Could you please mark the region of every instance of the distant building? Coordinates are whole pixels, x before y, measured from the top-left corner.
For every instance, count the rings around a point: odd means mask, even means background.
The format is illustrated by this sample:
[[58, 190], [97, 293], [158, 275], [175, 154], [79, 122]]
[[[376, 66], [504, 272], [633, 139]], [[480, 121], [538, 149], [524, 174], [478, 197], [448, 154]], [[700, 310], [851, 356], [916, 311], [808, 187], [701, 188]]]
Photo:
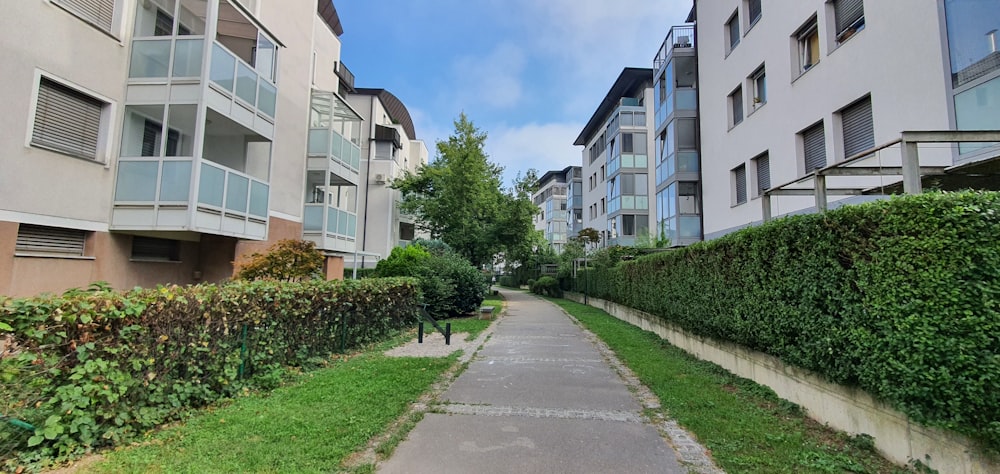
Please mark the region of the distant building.
[[581, 210], [582, 202], [580, 197], [572, 194], [575, 190], [581, 190], [580, 181], [580, 167], [571, 166], [561, 170], [547, 171], [538, 181], [535, 192], [532, 197], [533, 202], [541, 210], [535, 217], [535, 229], [544, 232], [545, 238], [556, 253], [561, 253], [569, 238], [574, 235], [574, 225]]
[[638, 237], [651, 238], [650, 216], [656, 216], [655, 202], [650, 197], [655, 187], [655, 161], [652, 157], [654, 131], [652, 118], [654, 114], [653, 70], [646, 68], [625, 68], [603, 99], [573, 144], [584, 147], [582, 172], [585, 188], [583, 194], [583, 228], [594, 228], [602, 234], [602, 245], [634, 245]]

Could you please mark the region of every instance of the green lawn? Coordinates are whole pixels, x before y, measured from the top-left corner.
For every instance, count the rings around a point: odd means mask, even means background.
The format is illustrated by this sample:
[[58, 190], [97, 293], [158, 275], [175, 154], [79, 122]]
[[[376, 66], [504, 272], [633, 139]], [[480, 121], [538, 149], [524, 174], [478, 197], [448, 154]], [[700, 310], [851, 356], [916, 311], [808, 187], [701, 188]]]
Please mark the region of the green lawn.
[[[466, 341], [474, 340], [483, 331], [489, 327], [493, 320], [480, 320], [478, 314], [471, 317], [450, 319], [439, 321], [443, 328], [445, 323], [450, 323], [452, 326], [452, 334], [463, 333], [468, 333]], [[494, 311], [493, 315], [495, 320], [500, 313], [504, 301], [502, 296], [493, 296], [491, 293], [483, 302], [480, 306], [494, 306]], [[425, 327], [425, 330], [433, 330], [433, 328]]]
[[907, 471], [892, 464], [874, 452], [871, 439], [866, 437], [853, 438], [820, 425], [804, 416], [798, 407], [777, 397], [770, 389], [734, 375], [713, 364], [698, 360], [649, 332], [613, 318], [602, 310], [560, 299], [550, 299], [578, 319], [582, 324], [608, 344], [616, 354], [661, 400], [663, 414], [674, 419], [697, 436], [723, 470], [734, 473], [894, 473]]
[[177, 426], [155, 433], [145, 443], [108, 453], [105, 460], [88, 468], [88, 472], [132, 472], [211, 473], [215, 472], [300, 473], [338, 471], [346, 457], [365, 447], [370, 438], [383, 432], [456, 361], [456, 357], [442, 358], [387, 358], [376, 350], [300, 376], [298, 381], [266, 395], [254, 395], [239, 399], [224, 407], [209, 410]]

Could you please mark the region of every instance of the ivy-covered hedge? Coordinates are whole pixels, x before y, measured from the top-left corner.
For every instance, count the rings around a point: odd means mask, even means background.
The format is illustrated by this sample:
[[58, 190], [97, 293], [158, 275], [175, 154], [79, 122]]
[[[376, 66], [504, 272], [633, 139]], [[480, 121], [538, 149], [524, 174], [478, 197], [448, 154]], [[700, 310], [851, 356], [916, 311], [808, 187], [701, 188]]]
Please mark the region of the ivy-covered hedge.
[[166, 287], [120, 293], [99, 287], [70, 291], [63, 295], [20, 299], [0, 299], [0, 349], [0, 416], [0, 466], [11, 466], [78, 453], [92, 447], [119, 443], [165, 422], [178, 419], [191, 410], [247, 390], [270, 389], [279, 383], [284, 367], [316, 364], [332, 353], [376, 341], [416, 321], [419, 298], [418, 282], [410, 277], [339, 282], [316, 281], [297, 283], [265, 281], [243, 282], [220, 286]]
[[728, 235], [717, 240], [592, 271], [588, 292], [659, 316], [695, 334], [731, 341], [778, 357], [787, 363], [817, 371], [835, 382], [859, 386], [924, 424], [951, 429], [979, 439], [994, 451], [1000, 450], [1000, 194], [991, 192], [930, 193], [841, 208], [824, 214], [790, 217]]

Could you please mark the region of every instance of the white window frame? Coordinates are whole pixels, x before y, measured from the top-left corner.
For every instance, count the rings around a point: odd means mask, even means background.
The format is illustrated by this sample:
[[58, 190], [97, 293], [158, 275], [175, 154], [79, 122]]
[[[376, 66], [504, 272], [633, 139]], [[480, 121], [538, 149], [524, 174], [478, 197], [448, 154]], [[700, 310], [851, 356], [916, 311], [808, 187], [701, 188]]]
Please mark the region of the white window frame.
[[[95, 91], [40, 69], [36, 69], [34, 73], [34, 79], [26, 130], [25, 147], [43, 150], [56, 154], [81, 160], [110, 167], [111, 133], [115, 126], [114, 119], [117, 113], [117, 102]], [[102, 110], [96, 154], [93, 159], [79, 157], [38, 145], [33, 143], [34, 128], [42, 77], [48, 80], [57, 83], [98, 100], [105, 104]]]
[[746, 89], [752, 93], [748, 98], [750, 105], [751, 103], [750, 112], [751, 114], [767, 103], [766, 66], [762, 64], [747, 78], [747, 85]]
[[[745, 120], [746, 116], [745, 97], [743, 91], [743, 85], [741, 84], [728, 95], [727, 106], [728, 104], [728, 118], [729, 129], [734, 128]], [[739, 108], [739, 114], [737, 114], [737, 105]]]
[[[797, 53], [797, 76], [802, 75], [816, 67], [820, 63], [822, 55], [820, 38], [819, 33], [819, 24], [816, 16], [814, 15], [797, 30], [793, 37], [795, 41]], [[816, 47], [815, 56], [812, 61], [807, 63], [807, 61], [811, 56], [811, 51], [809, 38], [815, 37], [815, 43]]]

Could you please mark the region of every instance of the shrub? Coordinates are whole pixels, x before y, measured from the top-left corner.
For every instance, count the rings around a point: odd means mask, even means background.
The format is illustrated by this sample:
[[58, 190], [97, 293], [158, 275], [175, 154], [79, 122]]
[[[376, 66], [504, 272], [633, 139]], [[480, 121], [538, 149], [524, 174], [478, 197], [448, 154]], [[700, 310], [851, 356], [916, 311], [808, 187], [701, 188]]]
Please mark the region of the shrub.
[[0, 354], [0, 381], [3, 415], [35, 426], [32, 431], [3, 422], [0, 427], [0, 469], [10, 469], [22, 463], [77, 454], [102, 445], [121, 444], [158, 425], [184, 417], [190, 410], [245, 391], [275, 387], [285, 366], [303, 366], [335, 352], [379, 340], [414, 322], [418, 307], [418, 287], [415, 279], [383, 279], [366, 281], [281, 283], [270, 281], [238, 282], [227, 285], [173, 286], [119, 293], [98, 287], [90, 291], [72, 290], [60, 296], [0, 300], [0, 319], [7, 325], [0, 330], [4, 348]]
[[456, 316], [474, 311], [481, 303], [487, 287], [482, 275], [463, 258], [449, 251], [442, 251], [439, 256], [432, 254], [418, 245], [411, 245], [405, 248], [395, 247], [389, 257], [379, 262], [374, 275], [381, 277], [392, 276], [412, 276], [419, 279], [427, 312], [436, 319]]
[[269, 248], [265, 254], [255, 253], [240, 260], [237, 264], [238, 269], [234, 278], [240, 280], [255, 280], [266, 279], [282, 281], [300, 281], [323, 278], [324, 255], [315, 246], [313, 242], [307, 241], [286, 239], [278, 242]]
[[519, 287], [516, 277], [509, 275], [504, 275], [499, 278], [498, 283], [501, 286], [509, 288], [515, 288], [515, 289]]
[[965, 192], [909, 196], [842, 208], [824, 214], [789, 217], [728, 235], [720, 239], [593, 270], [592, 294], [657, 315], [696, 334], [734, 342], [778, 357], [787, 363], [816, 371], [835, 382], [859, 386], [925, 424], [956, 430], [985, 442], [996, 451], [1000, 446], [1000, 312], [1000, 194]]
[[549, 276], [544, 276], [534, 282], [530, 289], [533, 293], [545, 296], [556, 297], [563, 297], [563, 292], [558, 281], [556, 278]]

